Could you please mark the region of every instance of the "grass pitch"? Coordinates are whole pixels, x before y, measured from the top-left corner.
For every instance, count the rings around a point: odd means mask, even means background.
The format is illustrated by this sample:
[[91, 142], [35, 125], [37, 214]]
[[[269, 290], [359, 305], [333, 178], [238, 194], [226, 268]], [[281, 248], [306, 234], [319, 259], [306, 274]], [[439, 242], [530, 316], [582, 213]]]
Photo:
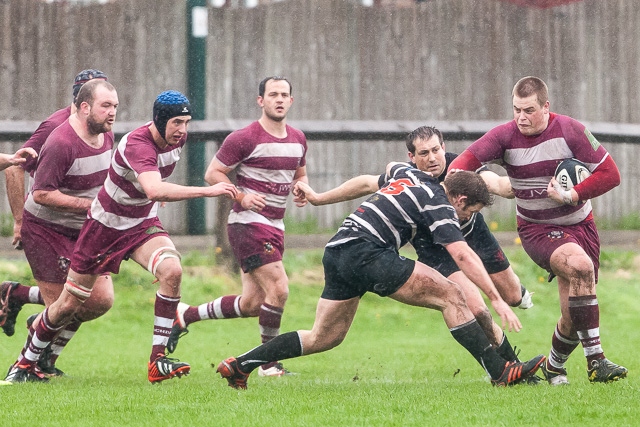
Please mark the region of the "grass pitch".
[[[636, 425], [640, 364], [637, 356], [640, 340], [637, 303], [640, 299], [640, 262], [633, 252], [604, 252], [599, 289], [602, 341], [607, 357], [629, 368], [629, 378], [612, 384], [591, 384], [587, 381], [585, 360], [579, 347], [568, 363], [570, 386], [560, 387], [540, 386], [492, 387], [472, 357], [453, 340], [438, 312], [406, 306], [374, 295], [366, 295], [344, 344], [328, 352], [283, 362], [296, 375], [282, 378], [262, 378], [252, 374], [247, 391], [231, 390], [210, 366], [229, 356], [238, 355], [259, 343], [257, 319], [206, 321], [192, 325], [173, 356], [192, 364], [192, 375], [153, 386], [146, 379], [151, 340], [155, 286], [150, 275], [132, 262], [124, 263], [122, 273], [114, 278], [117, 298], [113, 309], [103, 317], [82, 326], [57, 363], [69, 377], [54, 379], [48, 384], [25, 384], [0, 387], [0, 426], [20, 426], [349, 426], [500, 425], [509, 426]], [[519, 333], [508, 334], [511, 342], [520, 349], [524, 360], [540, 353], [548, 354], [551, 335], [559, 313], [556, 284], [545, 283], [546, 275], [529, 260], [520, 248], [507, 250], [516, 272], [534, 295], [535, 306], [528, 311], [516, 310], [525, 328]], [[321, 251], [290, 251], [284, 260], [290, 277], [290, 294], [281, 331], [311, 328], [322, 285]], [[214, 258], [193, 253], [185, 258], [183, 301], [194, 305], [221, 295], [240, 292], [239, 279], [211, 266]], [[0, 366], [6, 370], [15, 359], [25, 339], [24, 319], [41, 308], [30, 304], [22, 310], [14, 337], [0, 336]], [[23, 262], [0, 262], [1, 277], [30, 283], [28, 266]]]

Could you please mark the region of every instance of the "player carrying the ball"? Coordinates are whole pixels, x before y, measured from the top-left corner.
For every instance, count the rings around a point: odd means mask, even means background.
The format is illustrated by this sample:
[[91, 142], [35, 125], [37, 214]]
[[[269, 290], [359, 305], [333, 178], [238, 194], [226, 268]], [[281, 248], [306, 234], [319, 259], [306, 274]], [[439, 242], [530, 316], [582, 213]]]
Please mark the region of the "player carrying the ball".
[[[551, 385], [568, 384], [565, 363], [574, 349], [581, 343], [587, 360], [588, 379], [592, 382], [610, 382], [626, 377], [628, 370], [606, 359], [600, 340], [599, 321], [599, 308], [596, 292], [599, 263], [600, 243], [589, 200], [607, 192], [620, 184], [619, 170], [608, 152], [582, 124], [572, 118], [550, 112], [547, 86], [540, 78], [528, 76], [515, 83], [512, 94], [514, 120], [494, 128], [467, 148], [451, 165], [449, 170], [475, 170], [483, 164], [499, 161], [506, 170], [515, 195], [518, 231], [523, 247], [533, 261], [550, 273], [550, 280], [557, 275], [560, 300], [561, 316], [554, 331], [549, 357], [541, 369]], [[553, 176], [558, 164], [566, 158], [575, 158], [587, 165], [592, 175], [569, 190], [563, 189]]]

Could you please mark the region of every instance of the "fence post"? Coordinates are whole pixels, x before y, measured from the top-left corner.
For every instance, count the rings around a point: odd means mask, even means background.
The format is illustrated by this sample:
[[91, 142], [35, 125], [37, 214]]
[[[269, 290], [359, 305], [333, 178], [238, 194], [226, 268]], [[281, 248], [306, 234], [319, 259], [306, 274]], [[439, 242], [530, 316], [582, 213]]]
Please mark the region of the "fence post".
[[[187, 11], [186, 15], [187, 21], [187, 95], [192, 105], [192, 120], [204, 120], [206, 116], [206, 40], [208, 33], [208, 13], [206, 0], [187, 0]], [[187, 174], [187, 185], [192, 186], [205, 186], [204, 179], [206, 156], [205, 141], [200, 138], [195, 139], [190, 138], [186, 149], [188, 169]], [[187, 235], [201, 235], [206, 234], [206, 202], [204, 198], [187, 200]]]

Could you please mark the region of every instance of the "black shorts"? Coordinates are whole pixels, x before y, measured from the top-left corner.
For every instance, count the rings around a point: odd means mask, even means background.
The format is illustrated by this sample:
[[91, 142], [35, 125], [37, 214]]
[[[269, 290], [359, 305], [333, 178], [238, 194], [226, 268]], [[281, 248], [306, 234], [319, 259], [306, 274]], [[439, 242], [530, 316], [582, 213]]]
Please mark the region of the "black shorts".
[[507, 269], [510, 265], [509, 261], [500, 246], [497, 240], [490, 230], [482, 215], [477, 212], [474, 224], [472, 224], [473, 228], [469, 233], [465, 235], [465, 239], [469, 245], [480, 258], [485, 268], [489, 274], [499, 273]]
[[372, 292], [384, 297], [392, 294], [405, 284], [413, 272], [415, 265], [415, 261], [401, 256], [391, 248], [382, 247], [373, 242], [362, 239], [356, 239], [337, 246], [326, 247], [323, 258], [325, 278], [325, 286], [321, 296], [324, 299], [340, 301], [362, 296], [367, 292]]
[[[479, 257], [488, 273], [492, 274], [501, 272], [507, 269], [511, 265], [495, 237], [490, 231], [482, 215], [478, 213], [475, 218], [473, 224], [468, 224], [469, 230], [462, 230], [465, 234], [465, 240], [470, 247]], [[446, 277], [460, 270], [455, 262], [448, 252], [445, 247], [435, 244], [428, 249], [417, 251], [419, 261], [433, 268]]]

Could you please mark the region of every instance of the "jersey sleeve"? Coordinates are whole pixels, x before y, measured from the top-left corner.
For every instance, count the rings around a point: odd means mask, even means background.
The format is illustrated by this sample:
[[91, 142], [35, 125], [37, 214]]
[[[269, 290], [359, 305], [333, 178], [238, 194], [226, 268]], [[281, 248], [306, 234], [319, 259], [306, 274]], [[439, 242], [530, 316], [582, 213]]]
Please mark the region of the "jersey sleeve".
[[[61, 112], [56, 112], [56, 113], [42, 122], [27, 141], [23, 144], [22, 148], [32, 148], [39, 154], [49, 135], [62, 123], [66, 120]], [[30, 173], [36, 169], [38, 158], [28, 157], [26, 161], [20, 165], [24, 170]]]
[[574, 187], [579, 196], [580, 200], [587, 200], [601, 195], [609, 191], [620, 184], [620, 173], [617, 166], [609, 154], [606, 150], [584, 125], [575, 120], [571, 119], [563, 129], [566, 141], [574, 155], [575, 158], [586, 164], [592, 173], [592, 175], [579, 184]]
[[158, 154], [152, 145], [145, 142], [144, 137], [137, 133], [133, 133], [128, 136], [126, 145], [123, 151], [119, 150], [122, 156], [126, 161], [128, 165], [134, 173], [136, 177], [145, 172], [159, 171], [158, 160]]
[[38, 163], [37, 173], [36, 173], [32, 190], [54, 191], [59, 189], [74, 161], [75, 156], [71, 144], [67, 144], [63, 143], [52, 134], [53, 137], [48, 138], [46, 143], [41, 147]]
[[[248, 151], [250, 142], [246, 136], [246, 132], [240, 131], [233, 132], [227, 136], [215, 156], [215, 158], [227, 167], [233, 169], [249, 155]], [[301, 166], [305, 166], [302, 163]]]
[[[510, 122], [505, 124], [497, 126], [490, 130], [468, 147], [467, 150], [473, 154], [481, 163], [487, 163], [502, 159], [505, 151], [505, 146], [509, 141], [514, 131], [514, 122]], [[478, 169], [476, 167], [470, 170]]]
[[431, 191], [430, 199], [421, 212], [422, 217], [420, 227], [431, 232], [433, 243], [445, 246], [450, 243], [465, 240], [461, 231], [458, 218], [455, 209], [449, 202], [444, 190], [434, 177], [431, 184], [427, 184]]
[[470, 171], [476, 170], [483, 165], [477, 157], [470, 151], [467, 148], [462, 154], [457, 157], [448, 165], [447, 170], [458, 169]]
[[432, 221], [430, 228], [432, 230], [433, 242], [440, 245], [445, 246], [451, 243], [465, 240], [460, 228], [458, 220], [453, 207], [449, 206], [441, 211]]

